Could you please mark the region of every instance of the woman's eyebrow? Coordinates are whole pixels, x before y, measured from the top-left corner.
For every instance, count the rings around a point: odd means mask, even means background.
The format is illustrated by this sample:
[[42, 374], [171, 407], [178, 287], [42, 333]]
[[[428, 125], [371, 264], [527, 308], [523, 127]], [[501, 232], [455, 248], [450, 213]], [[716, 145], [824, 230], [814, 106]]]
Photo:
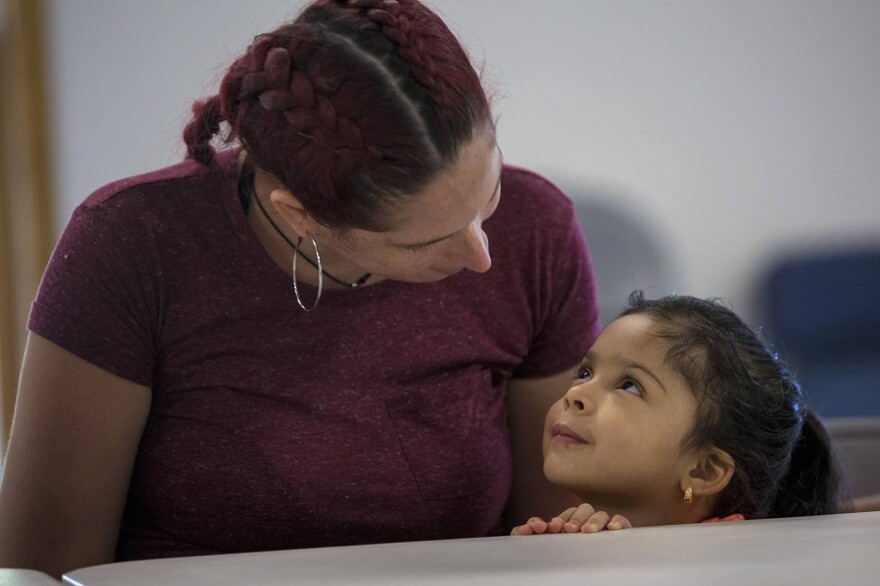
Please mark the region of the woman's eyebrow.
[[[456, 232], [437, 238], [427, 241], [417, 243], [405, 244], [398, 244], [397, 246], [405, 248], [414, 248], [432, 245], [452, 237], [459, 232], [457, 230]], [[499, 149], [500, 159], [498, 179], [489, 199], [487, 204], [494, 199], [500, 187], [504, 164], [503, 155]]]

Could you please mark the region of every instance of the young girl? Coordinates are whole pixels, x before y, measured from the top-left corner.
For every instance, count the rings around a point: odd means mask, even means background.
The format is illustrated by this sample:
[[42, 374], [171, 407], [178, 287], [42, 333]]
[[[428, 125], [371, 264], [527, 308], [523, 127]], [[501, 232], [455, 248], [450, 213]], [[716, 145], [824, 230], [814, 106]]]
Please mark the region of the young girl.
[[815, 414], [805, 407], [801, 391], [784, 364], [739, 317], [717, 303], [680, 295], [648, 301], [637, 291], [622, 314], [604, 329], [580, 365], [574, 383], [546, 415], [543, 446], [545, 476], [554, 483], [574, 493], [584, 503], [548, 521], [536, 517], [513, 529], [512, 535], [567, 532], [591, 532], [629, 527], [825, 514], [836, 511], [839, 477], [827, 434]]

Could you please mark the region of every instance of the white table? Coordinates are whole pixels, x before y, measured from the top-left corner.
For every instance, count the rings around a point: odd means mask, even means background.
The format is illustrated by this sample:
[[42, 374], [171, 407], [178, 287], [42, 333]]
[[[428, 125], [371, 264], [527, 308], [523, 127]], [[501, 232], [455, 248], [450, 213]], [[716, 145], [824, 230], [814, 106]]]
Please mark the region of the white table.
[[687, 584], [740, 585], [748, 584], [839, 585], [880, 583], [880, 511], [819, 517], [633, 529], [589, 535], [554, 535], [531, 537], [504, 537], [312, 549], [129, 562], [76, 570], [64, 576], [64, 584], [85, 586], [126, 585], [248, 585], [371, 584], [416, 586], [446, 584], [488, 585], [581, 584], [649, 584], [682, 586]]
[[32, 570], [0, 568], [0, 586], [61, 586], [61, 582], [42, 572]]

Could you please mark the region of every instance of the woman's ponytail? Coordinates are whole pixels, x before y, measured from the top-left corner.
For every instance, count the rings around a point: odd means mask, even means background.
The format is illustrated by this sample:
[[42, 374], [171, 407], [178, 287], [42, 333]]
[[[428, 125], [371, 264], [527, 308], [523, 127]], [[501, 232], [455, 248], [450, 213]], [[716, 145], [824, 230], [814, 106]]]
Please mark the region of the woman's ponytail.
[[220, 101], [218, 95], [203, 101], [198, 101], [193, 104], [193, 119], [186, 127], [183, 134], [184, 140], [187, 147], [188, 157], [206, 166], [212, 163], [215, 152], [210, 143], [214, 136], [219, 132], [221, 123], [223, 119], [221, 114]]
[[838, 505], [838, 488], [840, 484], [840, 472], [833, 451], [829, 434], [817, 416], [810, 409], [804, 409], [804, 419], [799, 437], [793, 449], [788, 471], [781, 481], [778, 491], [770, 511], [769, 517], [791, 517], [837, 513]]

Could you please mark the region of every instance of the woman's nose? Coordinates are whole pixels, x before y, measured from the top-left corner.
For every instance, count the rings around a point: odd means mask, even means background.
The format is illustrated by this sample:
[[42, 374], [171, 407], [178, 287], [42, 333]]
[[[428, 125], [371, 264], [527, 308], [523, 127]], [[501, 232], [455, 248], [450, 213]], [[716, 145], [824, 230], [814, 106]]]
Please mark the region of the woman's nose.
[[492, 260], [489, 252], [488, 239], [479, 222], [473, 222], [464, 237], [463, 249], [464, 267], [474, 272], [483, 273], [487, 271], [491, 268]]
[[563, 398], [563, 403], [565, 410], [572, 410], [577, 413], [582, 413], [587, 414], [592, 412], [595, 408], [595, 403], [587, 392], [588, 382], [580, 382], [571, 386]]

